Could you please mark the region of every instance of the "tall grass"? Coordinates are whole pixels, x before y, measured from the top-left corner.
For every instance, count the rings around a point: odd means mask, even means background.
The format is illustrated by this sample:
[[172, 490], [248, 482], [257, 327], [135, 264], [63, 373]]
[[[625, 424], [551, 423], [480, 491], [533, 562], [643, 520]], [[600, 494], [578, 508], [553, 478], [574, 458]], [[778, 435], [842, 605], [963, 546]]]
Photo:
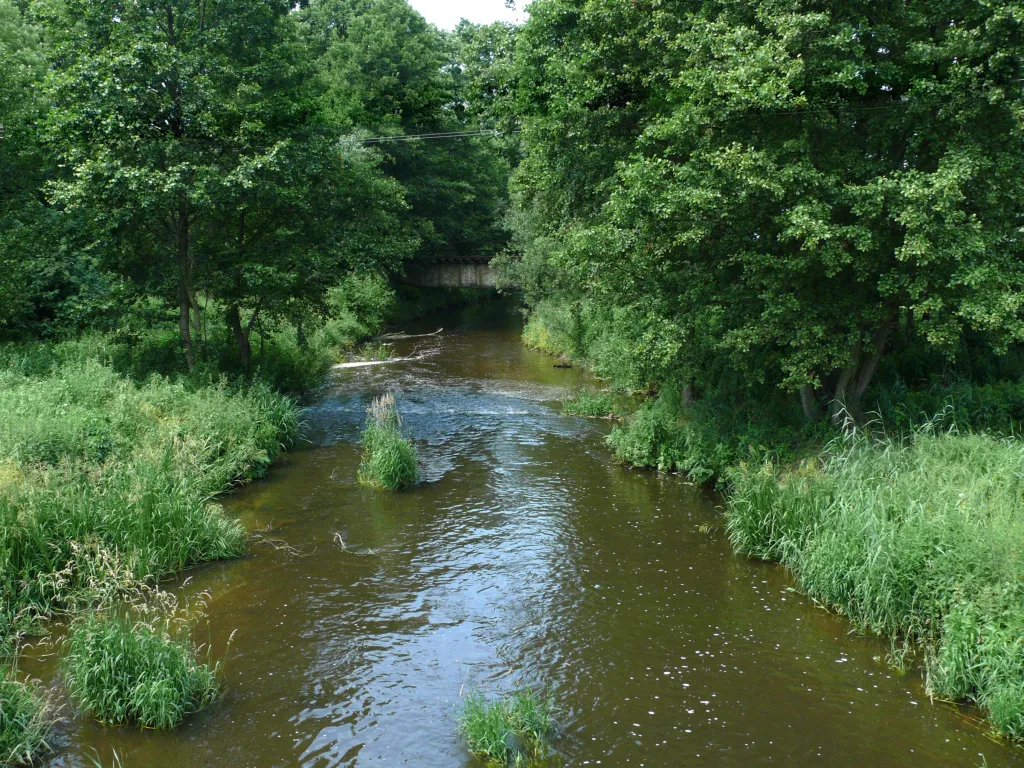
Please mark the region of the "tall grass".
[[550, 751], [550, 743], [555, 731], [554, 704], [529, 690], [520, 690], [494, 701], [488, 701], [477, 693], [472, 693], [465, 698], [458, 722], [460, 731], [472, 752], [491, 765], [525, 766], [533, 759], [543, 758]]
[[33, 342], [0, 346], [0, 368], [35, 377], [47, 375], [69, 363], [97, 362], [141, 384], [155, 374], [186, 382], [192, 387], [216, 385], [223, 377], [234, 382], [261, 382], [275, 391], [299, 396], [319, 387], [329, 367], [343, 359], [359, 342], [377, 333], [395, 312], [395, 295], [384, 276], [367, 274], [345, 276], [329, 293], [323, 316], [306, 316], [300, 326], [283, 318], [263, 318], [254, 327], [251, 338], [252, 354], [248, 371], [241, 366], [237, 343], [225, 320], [224, 308], [212, 303], [204, 314], [204, 328], [201, 338], [196, 336], [196, 369], [187, 371], [176, 320], [168, 316], [157, 301], [119, 313], [116, 327], [105, 333], [95, 330], [73, 338], [54, 342]]
[[901, 380], [897, 379], [886, 385], [873, 388], [868, 394], [868, 407], [888, 428], [903, 431], [926, 424], [962, 431], [981, 430], [1005, 434], [1019, 434], [1024, 423], [1024, 384], [1018, 381], [1005, 381], [980, 385], [961, 378], [946, 382], [936, 379], [923, 386], [911, 389]]
[[859, 627], [922, 647], [930, 691], [937, 696], [977, 702], [1003, 734], [1024, 739], [1024, 443], [981, 434], [934, 433], [922, 429], [906, 441], [870, 442], [863, 438], [835, 444], [825, 462], [807, 462], [795, 469], [769, 464], [739, 467], [731, 476], [734, 491], [728, 503], [728, 530], [737, 549], [753, 556], [780, 561], [791, 568], [809, 596], [847, 615]]
[[667, 385], [658, 397], [645, 403], [626, 421], [614, 429], [607, 439], [617, 459], [630, 465], [666, 471], [680, 471], [699, 483], [726, 478], [730, 468], [745, 460], [759, 460], [767, 456], [783, 462], [792, 462], [800, 456], [816, 452], [823, 438], [832, 431], [829, 423], [802, 424], [798, 410], [784, 408], [784, 403], [738, 404], [710, 395], [692, 405], [684, 406], [676, 388]]
[[50, 722], [46, 706], [35, 687], [16, 679], [9, 672], [0, 677], [0, 765], [30, 765], [49, 749], [46, 742], [50, 728]]
[[26, 375], [34, 362], [9, 357], [7, 370], [0, 370], [0, 647], [35, 618], [74, 607], [97, 569], [97, 552], [115, 552], [130, 578], [158, 577], [196, 563], [239, 555], [244, 551], [245, 532], [239, 524], [225, 516], [212, 497], [233, 485], [261, 476], [277, 454], [293, 439], [299, 425], [294, 403], [258, 383], [242, 391], [222, 384], [196, 389], [155, 376], [137, 385], [94, 359], [59, 361], [40, 375]]
[[363, 455], [359, 469], [360, 483], [388, 490], [399, 490], [413, 485], [418, 480], [418, 467], [415, 447], [401, 435], [401, 421], [398, 414], [393, 394], [389, 393], [373, 400], [368, 410], [367, 422], [362, 435]]
[[161, 616], [147, 618], [131, 613], [100, 614], [92, 613], [75, 621], [64, 644], [63, 668], [67, 685], [72, 697], [83, 710], [106, 725], [137, 725], [148, 728], [169, 729], [178, 726], [188, 715], [199, 711], [216, 701], [220, 694], [220, 665], [200, 661], [190, 635], [189, 624]]

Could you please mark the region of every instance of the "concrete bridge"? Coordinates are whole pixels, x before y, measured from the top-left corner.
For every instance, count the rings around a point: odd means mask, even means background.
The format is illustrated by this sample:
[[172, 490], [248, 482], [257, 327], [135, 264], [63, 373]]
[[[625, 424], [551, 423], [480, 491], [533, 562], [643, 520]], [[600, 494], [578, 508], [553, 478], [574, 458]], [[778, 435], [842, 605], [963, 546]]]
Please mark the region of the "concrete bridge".
[[434, 263], [407, 267], [404, 283], [424, 287], [436, 287], [453, 288], [462, 287], [493, 288], [495, 284], [495, 269], [489, 265], [493, 255], [446, 255], [436, 257]]

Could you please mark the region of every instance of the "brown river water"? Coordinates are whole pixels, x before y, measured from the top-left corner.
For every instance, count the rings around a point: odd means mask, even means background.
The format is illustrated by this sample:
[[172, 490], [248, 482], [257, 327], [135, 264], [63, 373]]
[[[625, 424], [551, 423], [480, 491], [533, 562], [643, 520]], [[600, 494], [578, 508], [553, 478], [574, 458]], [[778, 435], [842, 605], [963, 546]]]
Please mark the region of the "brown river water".
[[[561, 415], [558, 400], [585, 377], [521, 346], [515, 319], [507, 316], [396, 344], [397, 354], [416, 359], [335, 371], [306, 416], [308, 442], [274, 467], [267, 478], [224, 500], [228, 511], [279, 544], [254, 544], [245, 558], [192, 570], [180, 592], [211, 594], [200, 638], [223, 656], [230, 636], [223, 700], [170, 733], [104, 728], [66, 707], [50, 766], [86, 766], [94, 753], [109, 767], [115, 750], [124, 768], [387, 766], [438, 768], [478, 766], [456, 734], [460, 695], [473, 688], [489, 695], [521, 685], [543, 686], [558, 701], [562, 731], [551, 766], [1024, 766], [1024, 753], [990, 739], [967, 713], [927, 700], [919, 670], [900, 676], [883, 663], [889, 644], [852, 633], [847, 622], [807, 603], [782, 568], [733, 555], [723, 532], [719, 497], [674, 477], [616, 467], [603, 441], [609, 424]], [[371, 396], [394, 390], [406, 432], [419, 448], [423, 482], [410, 491], [388, 496], [356, 485], [359, 433]], [[59, 691], [55, 660], [38, 650], [24, 665]]]

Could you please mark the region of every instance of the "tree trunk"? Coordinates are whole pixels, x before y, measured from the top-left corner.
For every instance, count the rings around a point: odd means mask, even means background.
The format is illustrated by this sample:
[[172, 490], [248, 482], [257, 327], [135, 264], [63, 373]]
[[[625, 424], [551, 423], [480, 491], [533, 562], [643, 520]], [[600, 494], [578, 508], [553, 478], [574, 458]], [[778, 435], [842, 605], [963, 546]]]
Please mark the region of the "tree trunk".
[[850, 388], [853, 384], [860, 364], [861, 352], [861, 344], [858, 340], [851, 353], [852, 361], [851, 365], [843, 369], [836, 384], [830, 409], [831, 420], [838, 426], [843, 426], [852, 415], [852, 404], [850, 400]]
[[688, 382], [683, 386], [682, 395], [683, 405], [689, 408], [695, 405], [696, 399], [694, 386], [692, 382]]
[[189, 216], [186, 203], [182, 201], [179, 205], [177, 228], [178, 241], [177, 245], [179, 317], [179, 328], [185, 353], [187, 369], [191, 372], [194, 368], [194, 357], [191, 333], [191, 270], [189, 248]]
[[813, 385], [809, 383], [804, 385], [800, 388], [799, 392], [803, 415], [806, 421], [811, 423], [816, 422], [821, 418], [821, 412], [818, 405]]
[[886, 347], [891, 328], [896, 314], [891, 314], [876, 331], [871, 340], [872, 353], [866, 360], [862, 360], [862, 350], [860, 342], [856, 343], [853, 353], [853, 363], [843, 371], [836, 386], [832, 409], [832, 421], [840, 426], [850, 419], [859, 421], [861, 417], [861, 402], [875, 374]]
[[228, 308], [227, 315], [228, 323], [233, 333], [239, 349], [239, 360], [244, 370], [248, 373], [250, 372], [251, 353], [251, 346], [249, 332], [249, 327], [243, 327], [241, 322], [240, 311], [237, 305], [233, 304]]
[[863, 367], [858, 378], [854, 394], [856, 407], [859, 409], [861, 399], [866, 391], [876, 371], [884, 352], [894, 317], [890, 316], [876, 332], [872, 338], [873, 353]]

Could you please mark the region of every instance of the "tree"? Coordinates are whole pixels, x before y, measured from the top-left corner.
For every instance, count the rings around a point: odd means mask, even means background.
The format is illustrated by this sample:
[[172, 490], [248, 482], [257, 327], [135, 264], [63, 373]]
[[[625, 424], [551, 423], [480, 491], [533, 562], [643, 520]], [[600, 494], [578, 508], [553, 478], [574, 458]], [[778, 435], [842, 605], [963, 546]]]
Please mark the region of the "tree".
[[998, 349], [1024, 337], [1020, 227], [1022, 204], [1022, 11], [1012, 2], [905, 3], [839, 2], [668, 3], [538, 0], [517, 42], [518, 107], [524, 117], [526, 157], [516, 176], [522, 197], [539, 211], [560, 245], [552, 259], [592, 299], [636, 315], [635, 346], [661, 361], [663, 375], [690, 379], [717, 364], [745, 372], [748, 378], [803, 392], [807, 416], [814, 419], [819, 396], [855, 414], [897, 326], [917, 343], [953, 356], [966, 330], [982, 332]]
[[[345, 153], [311, 118], [316, 106], [307, 60], [286, 2], [247, 0], [149, 0], [126, 4], [116, 0], [47, 0], [40, 13], [53, 37], [56, 68], [51, 80], [50, 137], [61, 158], [65, 172], [51, 184], [51, 198], [70, 212], [82, 212], [91, 219], [90, 247], [121, 275], [174, 303], [187, 366], [192, 369], [204, 334], [204, 306], [199, 297], [224, 304], [244, 364], [248, 365], [248, 333], [261, 313], [283, 313], [294, 305], [317, 304], [332, 283], [329, 277], [354, 261], [384, 257], [390, 265], [408, 246], [408, 238], [395, 219], [402, 206], [399, 190], [379, 179], [373, 161], [346, 162]], [[387, 227], [375, 237], [344, 238], [360, 228], [352, 220], [367, 228]]]
[[413, 140], [401, 137], [471, 130], [477, 127], [473, 113], [465, 108], [470, 96], [463, 89], [460, 39], [430, 26], [405, 0], [315, 0], [302, 12], [303, 26], [325, 90], [324, 116], [339, 132], [352, 132], [355, 137], [393, 137], [377, 145], [384, 158], [382, 169], [401, 184], [410, 207], [409, 220], [421, 239], [417, 257], [428, 260], [438, 253], [494, 252], [506, 239], [496, 215], [507, 196], [508, 161], [488, 138]]
[[41, 85], [47, 66], [41, 42], [41, 30], [26, 21], [20, 9], [8, 0], [0, 0], [0, 333], [15, 334], [31, 329], [37, 318], [39, 306], [56, 287], [61, 266], [56, 259], [46, 257], [38, 246], [39, 234], [50, 223], [42, 192], [48, 161], [39, 136], [38, 125], [47, 105], [41, 95]]
[[250, 368], [250, 334], [262, 317], [286, 318], [301, 329], [306, 319], [327, 314], [327, 293], [348, 271], [381, 272], [396, 270], [419, 242], [402, 219], [406, 210], [399, 185], [378, 173], [379, 158], [371, 152], [324, 137], [312, 137], [282, 145], [273, 156], [263, 156], [226, 178], [214, 202], [211, 225], [216, 236], [202, 239], [203, 262], [207, 265], [202, 282], [203, 291], [224, 303], [226, 319], [238, 346], [241, 366]]

